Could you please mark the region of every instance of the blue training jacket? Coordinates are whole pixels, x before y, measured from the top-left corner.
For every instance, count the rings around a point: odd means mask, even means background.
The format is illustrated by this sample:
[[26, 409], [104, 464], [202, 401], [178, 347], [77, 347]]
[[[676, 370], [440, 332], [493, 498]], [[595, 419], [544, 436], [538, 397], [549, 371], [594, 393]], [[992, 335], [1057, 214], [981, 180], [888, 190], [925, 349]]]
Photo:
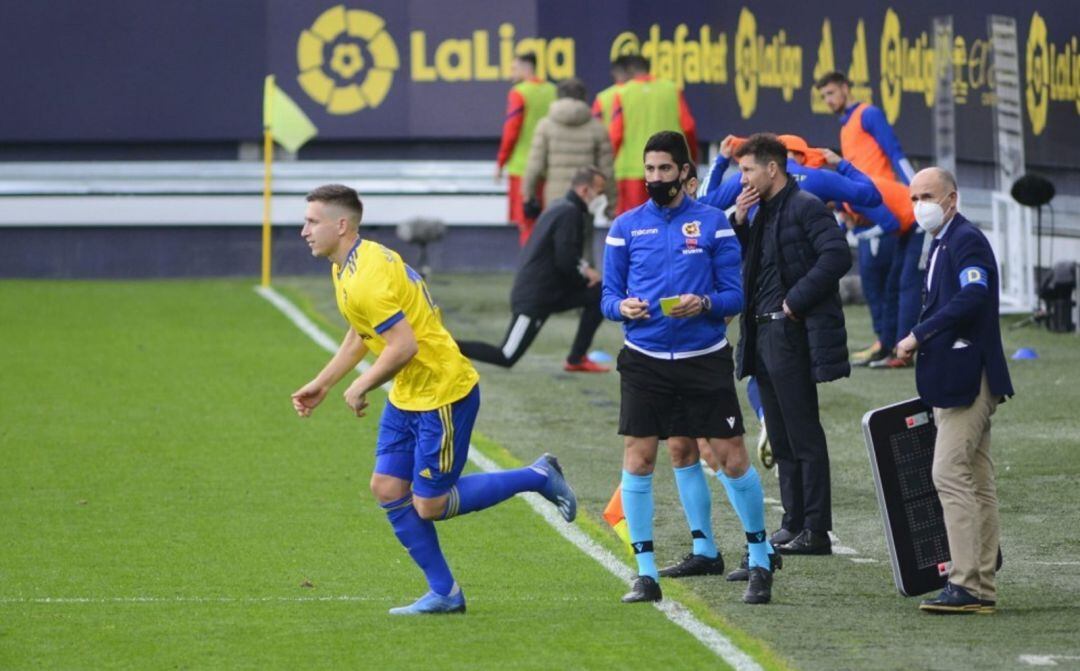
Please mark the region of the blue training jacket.
[[[655, 358], [676, 359], [698, 356], [722, 349], [726, 344], [726, 317], [740, 314], [743, 304], [741, 277], [741, 249], [734, 232], [721, 211], [685, 196], [677, 208], [660, 207], [650, 200], [618, 217], [613, 223], [606, 240], [601, 309], [607, 319], [623, 322], [626, 346]], [[712, 304], [709, 312], [691, 318], [673, 318], [662, 315], [660, 299], [683, 294], [708, 295]], [[619, 313], [619, 304], [629, 296], [648, 301], [649, 318], [628, 321]]]

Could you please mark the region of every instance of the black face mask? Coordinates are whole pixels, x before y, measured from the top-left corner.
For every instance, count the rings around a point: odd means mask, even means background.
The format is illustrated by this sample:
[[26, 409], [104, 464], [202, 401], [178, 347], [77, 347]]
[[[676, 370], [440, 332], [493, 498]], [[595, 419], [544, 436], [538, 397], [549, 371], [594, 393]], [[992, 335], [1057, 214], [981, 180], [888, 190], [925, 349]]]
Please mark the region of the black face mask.
[[647, 191], [651, 199], [659, 206], [666, 206], [674, 200], [682, 190], [682, 179], [676, 179], [671, 181], [662, 181], [646, 182]]

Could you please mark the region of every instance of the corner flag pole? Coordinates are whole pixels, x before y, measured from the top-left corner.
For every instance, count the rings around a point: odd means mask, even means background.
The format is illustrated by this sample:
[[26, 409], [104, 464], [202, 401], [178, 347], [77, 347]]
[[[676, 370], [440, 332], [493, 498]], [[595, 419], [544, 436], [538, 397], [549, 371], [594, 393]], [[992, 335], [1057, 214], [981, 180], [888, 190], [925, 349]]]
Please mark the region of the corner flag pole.
[[271, 213], [273, 152], [274, 148], [273, 135], [269, 120], [273, 118], [272, 113], [273, 96], [264, 96], [264, 175], [262, 241], [261, 286], [270, 287], [271, 271]]
[[273, 139], [272, 131], [268, 128], [264, 130], [264, 179], [262, 237], [262, 273], [261, 286], [266, 287], [270, 286], [271, 272], [271, 209], [272, 187]]

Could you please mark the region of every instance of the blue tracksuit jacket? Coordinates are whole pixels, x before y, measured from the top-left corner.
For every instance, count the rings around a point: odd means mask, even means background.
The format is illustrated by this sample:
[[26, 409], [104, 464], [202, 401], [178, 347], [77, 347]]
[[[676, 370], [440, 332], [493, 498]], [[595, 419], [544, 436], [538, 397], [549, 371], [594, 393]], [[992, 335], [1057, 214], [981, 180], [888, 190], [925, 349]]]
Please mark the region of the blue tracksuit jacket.
[[[688, 358], [719, 350], [727, 343], [725, 317], [740, 314], [743, 303], [741, 280], [741, 248], [722, 211], [685, 197], [677, 208], [660, 207], [651, 200], [623, 214], [614, 221], [606, 240], [601, 311], [610, 320], [623, 321], [626, 346], [656, 358], [669, 359]], [[712, 305], [710, 312], [694, 317], [677, 319], [662, 315], [660, 299], [683, 294], [709, 295]], [[619, 313], [619, 304], [629, 296], [648, 301], [649, 319], [627, 320]]]

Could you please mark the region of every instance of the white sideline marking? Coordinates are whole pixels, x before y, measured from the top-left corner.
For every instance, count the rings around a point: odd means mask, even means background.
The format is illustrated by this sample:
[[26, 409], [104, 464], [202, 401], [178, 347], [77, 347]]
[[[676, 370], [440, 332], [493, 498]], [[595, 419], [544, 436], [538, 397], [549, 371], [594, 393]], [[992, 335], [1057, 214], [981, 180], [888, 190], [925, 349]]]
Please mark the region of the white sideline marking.
[[1018, 657], [1019, 662], [1033, 666], [1058, 666], [1058, 660], [1065, 661], [1076, 661], [1080, 660], [1080, 656], [1072, 655], [1041, 655], [1025, 654]]
[[1025, 563], [1038, 565], [1051, 566], [1080, 566], [1080, 561], [1040, 561], [1032, 560]]
[[321, 347], [335, 354], [340, 344], [336, 342], [324, 332], [298, 308], [286, 298], [271, 288], [259, 286], [254, 290], [270, 302], [289, 318], [299, 329], [313, 340]]
[[[762, 670], [760, 665], [744, 652], [738, 648], [723, 634], [702, 622], [681, 604], [669, 599], [653, 604], [671, 621], [686, 631], [738, 671]], [[530, 493], [523, 496], [529, 505], [561, 535], [621, 580], [629, 585], [636, 576], [629, 567], [575, 526], [564, 521], [553, 506], [538, 494]], [[292, 303], [271, 288], [259, 286], [256, 291], [284, 313], [293, 323], [322, 347], [332, 353], [337, 351], [338, 345]], [[482, 470], [487, 471], [500, 470], [495, 463], [470, 445], [469, 460]], [[619, 605], [614, 607], [635, 607]]]
[[853, 548], [840, 544], [840, 539], [834, 532], [830, 531], [829, 535], [832, 542], [832, 550], [834, 554], [843, 555], [858, 555], [858, 551]]

